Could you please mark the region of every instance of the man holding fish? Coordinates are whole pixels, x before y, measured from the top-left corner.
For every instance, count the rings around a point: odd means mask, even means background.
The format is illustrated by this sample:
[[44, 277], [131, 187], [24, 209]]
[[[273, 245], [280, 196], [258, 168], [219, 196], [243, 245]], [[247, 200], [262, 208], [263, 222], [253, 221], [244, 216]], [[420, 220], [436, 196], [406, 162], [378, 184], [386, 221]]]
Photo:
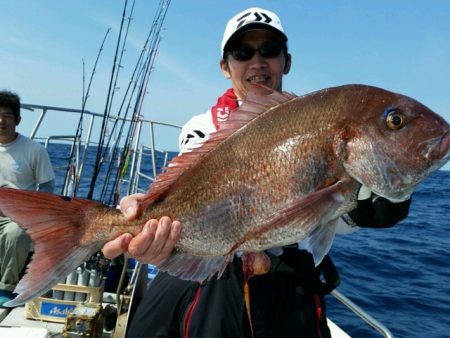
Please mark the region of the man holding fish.
[[[330, 337], [323, 296], [336, 287], [340, 280], [328, 255], [316, 266], [312, 255], [303, 249], [311, 246], [306, 241], [298, 244], [273, 248], [266, 251], [270, 259], [270, 269], [264, 268], [265, 262], [256, 255], [253, 261], [243, 262], [238, 254], [219, 279], [214, 278], [202, 283], [178, 279], [165, 272], [158, 273], [140, 304], [128, 329], [128, 338], [142, 337], [144, 332], [154, 337]], [[291, 66], [291, 56], [288, 51], [286, 34], [277, 15], [265, 9], [250, 8], [234, 16], [227, 24], [222, 41], [220, 67], [225, 77], [231, 81], [232, 88], [226, 91], [207, 113], [193, 117], [183, 128], [180, 137], [180, 149], [182, 153], [188, 152], [204, 143], [211, 134], [219, 130], [251, 91], [268, 96], [272, 90], [282, 91], [282, 76], [288, 74]], [[171, 255], [182, 233], [183, 224], [164, 215], [159, 219], [150, 219], [138, 235], [124, 234], [104, 245], [103, 252], [109, 258], [126, 253], [142, 262], [157, 265]], [[383, 197], [374, 198], [371, 190], [364, 185], [359, 189], [357, 207], [339, 220], [337, 227], [389, 227], [407, 217], [411, 198], [407, 195], [394, 203]], [[144, 196], [137, 194], [122, 199], [121, 209], [129, 220], [136, 219], [142, 212], [139, 202]], [[248, 304], [244, 300], [245, 286], [248, 281], [249, 288]], [[325, 281], [320, 280], [322, 272], [325, 277]], [[219, 179], [222, 173], [216, 172]]]

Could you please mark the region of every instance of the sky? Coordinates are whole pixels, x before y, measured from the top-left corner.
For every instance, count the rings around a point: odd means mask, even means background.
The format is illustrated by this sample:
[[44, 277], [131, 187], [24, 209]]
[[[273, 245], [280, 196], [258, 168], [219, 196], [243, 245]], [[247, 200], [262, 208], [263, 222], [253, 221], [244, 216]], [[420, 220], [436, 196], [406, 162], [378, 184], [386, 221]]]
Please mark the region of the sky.
[[[289, 39], [288, 45], [293, 58], [292, 71], [284, 78], [283, 89], [299, 95], [328, 87], [353, 83], [373, 85], [413, 97], [450, 121], [450, 0], [379, 0], [375, 1], [339, 0], [246, 1], [242, 0], [188, 1], [172, 0], [168, 9], [154, 66], [149, 82], [142, 112], [145, 118], [180, 125], [184, 124], [191, 116], [205, 112], [230, 85], [219, 69], [220, 45], [224, 28], [229, 18], [244, 9], [257, 6], [274, 11], [279, 15]], [[63, 1], [59, 0], [2, 0], [0, 15], [1, 28], [0, 41], [0, 88], [15, 91], [21, 96], [22, 102], [71, 108], [80, 108], [83, 91], [83, 61], [85, 78], [89, 78], [106, 31], [111, 28], [100, 56], [86, 109], [103, 113], [124, 3], [118, 0]], [[127, 85], [152, 23], [159, 0], [136, 0], [116, 94], [120, 96]], [[177, 151], [177, 139], [172, 135], [163, 135], [164, 146]], [[27, 135], [32, 125], [25, 120], [18, 129]], [[55, 119], [51, 128], [62, 129], [65, 121]]]

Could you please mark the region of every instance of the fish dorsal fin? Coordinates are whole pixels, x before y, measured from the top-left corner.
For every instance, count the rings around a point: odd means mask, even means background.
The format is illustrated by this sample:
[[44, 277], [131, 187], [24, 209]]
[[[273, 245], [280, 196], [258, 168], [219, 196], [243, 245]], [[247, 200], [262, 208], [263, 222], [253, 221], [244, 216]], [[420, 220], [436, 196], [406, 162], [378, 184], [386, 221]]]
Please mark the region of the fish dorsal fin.
[[285, 92], [279, 92], [260, 85], [270, 92], [269, 94], [262, 94], [253, 92], [249, 92], [246, 99], [239, 107], [232, 111], [228, 120], [220, 124], [220, 129], [215, 132], [210, 134], [210, 138], [200, 146], [178, 156], [171, 160], [164, 172], [158, 175], [156, 179], [150, 186], [148, 194], [141, 202], [144, 208], [154, 202], [164, 197], [177, 180], [186, 172], [193, 168], [200, 162], [202, 158], [221, 143], [230, 137], [236, 132], [259, 116], [264, 114], [277, 107], [297, 97], [296, 95]]

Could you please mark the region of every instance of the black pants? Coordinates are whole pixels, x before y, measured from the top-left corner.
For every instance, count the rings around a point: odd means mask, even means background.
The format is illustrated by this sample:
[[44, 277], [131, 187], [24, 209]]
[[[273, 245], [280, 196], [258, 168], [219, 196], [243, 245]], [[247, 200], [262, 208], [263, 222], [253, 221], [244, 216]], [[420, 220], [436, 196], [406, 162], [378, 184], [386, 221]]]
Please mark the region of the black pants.
[[[197, 283], [180, 280], [165, 273], [159, 273], [152, 282], [149, 289], [139, 305], [128, 327], [127, 338], [155, 337], [212, 338], [244, 338], [251, 337], [249, 323], [244, 304], [241, 261], [237, 258], [225, 271], [221, 279], [211, 281], [202, 286]], [[292, 338], [296, 337], [313, 338], [324, 338], [331, 337], [326, 321], [326, 311], [323, 296], [308, 292], [299, 284], [298, 278], [291, 272], [280, 269], [261, 276], [255, 276], [250, 279], [251, 314], [255, 338]]]

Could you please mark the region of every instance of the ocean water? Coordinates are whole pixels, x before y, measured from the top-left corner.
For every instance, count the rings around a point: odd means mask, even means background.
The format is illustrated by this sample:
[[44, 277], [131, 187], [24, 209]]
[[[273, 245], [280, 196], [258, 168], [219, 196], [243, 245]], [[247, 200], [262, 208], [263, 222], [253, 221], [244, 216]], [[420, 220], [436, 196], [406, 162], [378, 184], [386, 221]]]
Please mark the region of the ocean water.
[[[389, 229], [362, 229], [352, 234], [337, 237], [331, 251], [331, 255], [340, 273], [342, 282], [338, 289], [354, 302], [387, 327], [395, 337], [426, 337], [439, 338], [450, 337], [450, 171], [438, 171], [424, 181], [416, 190], [412, 197], [412, 202], [408, 218]], [[381, 337], [378, 333], [371, 329], [351, 312], [346, 310], [330, 295], [327, 299], [329, 317], [341, 326], [353, 337]]]
[[[104, 152], [103, 163], [99, 171], [98, 176], [93, 189], [93, 199], [101, 201], [107, 204], [113, 204], [113, 197], [114, 193], [113, 184], [118, 173], [118, 163], [117, 158], [121, 156], [120, 151], [114, 152], [109, 150]], [[68, 165], [71, 152], [71, 146], [67, 144], [50, 143], [47, 148], [56, 176], [56, 193], [62, 193], [62, 189], [64, 185]], [[91, 186], [91, 180], [93, 175], [97, 152], [97, 147], [90, 146], [84, 158], [84, 164], [78, 186], [77, 197], [87, 197]], [[141, 172], [149, 177], [153, 177], [153, 172], [151, 164], [151, 153], [147, 150], [142, 157]], [[166, 153], [157, 151], [155, 155], [157, 164], [156, 169], [157, 173], [162, 169], [165, 156], [169, 159], [177, 155], [177, 152], [170, 152]], [[120, 196], [126, 195], [133, 154], [131, 151], [130, 160], [128, 164], [124, 180], [120, 188]], [[147, 191], [151, 181], [145, 178], [141, 177], [138, 184], [139, 192], [143, 192]], [[83, 157], [82, 153], [79, 158]]]
[[[391, 229], [363, 229], [351, 234], [337, 237], [330, 253], [341, 275], [341, 284], [337, 289], [389, 329], [395, 337], [423, 337], [438, 338], [450, 337], [450, 171], [438, 171], [423, 182], [414, 193], [409, 217]], [[331, 296], [326, 296], [328, 316], [353, 337], [361, 338], [382, 337], [375, 331]], [[87, 158], [78, 196], [82, 197], [86, 196], [92, 174], [96, 149], [92, 149]], [[51, 144], [48, 150], [54, 166], [62, 166], [66, 164], [70, 148], [66, 145]], [[57, 189], [61, 187], [65, 169], [57, 169]], [[105, 176], [106, 164], [99, 176], [97, 187], [101, 186]], [[151, 176], [150, 161], [144, 161], [144, 171]], [[146, 190], [149, 181], [141, 181], [140, 188]], [[162, 154], [157, 154], [159, 170], [163, 159]], [[99, 197], [98, 189], [93, 197]], [[172, 151], [171, 156], [177, 154]]]

